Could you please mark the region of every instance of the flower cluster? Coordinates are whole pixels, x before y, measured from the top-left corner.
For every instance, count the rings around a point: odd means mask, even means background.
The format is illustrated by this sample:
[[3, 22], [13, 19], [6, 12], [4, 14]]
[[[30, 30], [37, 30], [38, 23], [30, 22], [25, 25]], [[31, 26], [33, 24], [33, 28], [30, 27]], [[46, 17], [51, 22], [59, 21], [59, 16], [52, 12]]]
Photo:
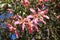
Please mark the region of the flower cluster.
[[[21, 3], [23, 7], [25, 7], [25, 8], [28, 7], [28, 10], [29, 10], [30, 14], [23, 18], [22, 15], [19, 15], [19, 14], [14, 14], [14, 10], [13, 10], [14, 8], [13, 9], [7, 8], [5, 7], [5, 5], [3, 6], [3, 10], [6, 10], [7, 9], [7, 13], [4, 13], [0, 15], [0, 20], [2, 22], [1, 25], [2, 28], [5, 28], [5, 27], [9, 29], [10, 33], [12, 33], [12, 37], [14, 36], [16, 36], [16, 38], [19, 38], [22, 35], [20, 33], [24, 33], [27, 27], [27, 30], [28, 30], [29, 34], [33, 34], [34, 32], [39, 32], [39, 23], [47, 24], [46, 21], [44, 19], [46, 19], [49, 20], [50, 19], [49, 16], [47, 15], [48, 14], [48, 9], [47, 6], [43, 3], [48, 2], [48, 0], [36, 0], [39, 3], [35, 5], [36, 6], [36, 8], [33, 7], [31, 7], [31, 2], [27, 0], [21, 0]], [[12, 40], [15, 40], [15, 37], [14, 38], [12, 38]], [[18, 27], [22, 29], [18, 30]], [[18, 2], [18, 0], [16, 0], [15, 2]], [[16, 9], [19, 7], [16, 7]], [[5, 21], [5, 20], [8, 20], [8, 21]], [[2, 21], [4, 21], [3, 23]], [[17, 6], [17, 5], [14, 5]], [[27, 9], [24, 9], [27, 10]], [[40, 7], [42, 7], [40, 8]], [[42, 2], [42, 3], [41, 2]], [[41, 4], [40, 4], [41, 3]], [[16, 11], [16, 10], [15, 10]], [[14, 34], [15, 33], [15, 34]]]
[[[41, 22], [45, 24], [47, 23], [43, 20], [45, 19], [43, 18], [50, 19], [46, 14], [48, 13], [48, 9], [42, 10], [41, 9], [37, 7], [38, 11], [36, 12], [37, 11], [33, 8], [30, 8], [30, 11], [32, 14], [26, 16], [26, 18], [23, 18], [19, 15], [18, 14], [14, 16], [13, 17], [14, 20], [13, 23], [15, 26], [20, 25], [21, 25], [22, 31], [23, 33], [24, 31], [28, 26], [29, 33], [31, 34], [35, 31], [39, 32], [39, 30], [38, 26], [39, 22]], [[12, 31], [16, 30], [17, 29], [12, 26], [8, 26], [8, 28]], [[16, 19], [16, 20], [15, 21], [15, 19]], [[27, 25], [27, 26], [26, 27], [26, 25]]]

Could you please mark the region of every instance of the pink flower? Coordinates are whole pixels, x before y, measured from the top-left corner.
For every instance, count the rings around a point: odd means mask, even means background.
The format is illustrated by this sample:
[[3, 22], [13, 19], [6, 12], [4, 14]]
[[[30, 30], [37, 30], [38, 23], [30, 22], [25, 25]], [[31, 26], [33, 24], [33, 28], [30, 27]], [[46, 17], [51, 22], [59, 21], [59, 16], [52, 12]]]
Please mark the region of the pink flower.
[[10, 24], [7, 24], [7, 27], [11, 30], [9, 31], [13, 31], [13, 32], [17, 29], [15, 28]]
[[26, 22], [30, 22], [32, 20], [28, 18], [27, 17]]
[[28, 25], [29, 33], [32, 34], [34, 30], [33, 31], [33, 26], [34, 26], [32, 21], [28, 22]]
[[36, 17], [34, 20], [33, 18], [33, 22], [36, 24], [38, 24], [38, 19]]
[[30, 10], [32, 13], [36, 13], [36, 11], [32, 8], [30, 8]]
[[29, 29], [29, 33], [32, 34], [33, 32], [34, 31], [32, 27], [30, 28]]
[[42, 4], [42, 8], [46, 7], [44, 6], [46, 5]]
[[30, 2], [27, 0], [22, 0], [22, 4], [25, 6], [30, 6]]

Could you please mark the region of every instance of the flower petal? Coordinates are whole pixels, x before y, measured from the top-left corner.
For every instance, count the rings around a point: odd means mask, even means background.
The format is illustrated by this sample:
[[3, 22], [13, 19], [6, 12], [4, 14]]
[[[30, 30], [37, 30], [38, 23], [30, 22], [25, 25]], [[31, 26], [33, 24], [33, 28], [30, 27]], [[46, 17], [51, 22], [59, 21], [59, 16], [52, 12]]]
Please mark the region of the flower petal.
[[41, 12], [41, 9], [38, 8], [38, 12]]
[[47, 14], [48, 13], [48, 9], [46, 9], [45, 11], [44, 9], [44, 14]]
[[47, 15], [43, 15], [44, 18], [49, 19], [50, 19]]
[[25, 25], [23, 22], [22, 27], [22, 31], [24, 31]]
[[32, 8], [30, 8], [30, 10], [32, 13], [36, 13], [36, 11]]
[[42, 22], [45, 24], [47, 23], [43, 20], [43, 17], [41, 17], [40, 20]]
[[46, 5], [42, 4], [42, 8], [46, 7], [44, 6]]
[[14, 16], [14, 18], [22, 19], [22, 17], [21, 16], [17, 14], [17, 15]]
[[9, 31], [13, 31], [13, 32], [17, 29], [15, 28], [10, 24], [7, 25], [7, 27], [11, 30]]
[[34, 17], [31, 15], [30, 15], [26, 17], [29, 18], [29, 19]]
[[48, 9], [45, 10], [40, 12], [38, 13], [40, 14], [47, 14], [48, 13]]
[[33, 22], [36, 24], [38, 24], [38, 19], [34, 19]]
[[29, 30], [29, 33], [32, 34], [33, 33], [33, 29], [32, 26]]
[[36, 31], [38, 32], [39, 30], [38, 31], [38, 26], [35, 26]]
[[19, 21], [15, 21], [14, 23], [15, 25], [20, 24], [22, 23]]

